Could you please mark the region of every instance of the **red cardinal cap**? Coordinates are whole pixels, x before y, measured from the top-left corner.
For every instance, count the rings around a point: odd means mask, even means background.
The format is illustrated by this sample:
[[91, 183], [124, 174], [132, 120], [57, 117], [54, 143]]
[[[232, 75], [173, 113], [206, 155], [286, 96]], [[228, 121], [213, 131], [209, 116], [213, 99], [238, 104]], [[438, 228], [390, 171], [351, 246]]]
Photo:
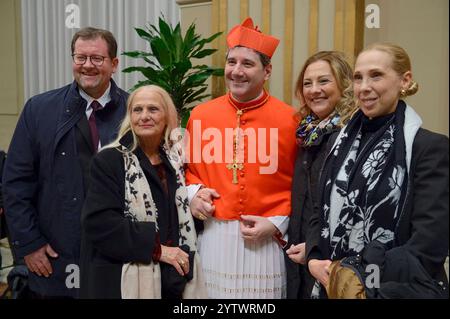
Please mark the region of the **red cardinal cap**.
[[280, 40], [272, 36], [263, 34], [258, 28], [259, 27], [254, 27], [253, 19], [248, 18], [243, 21], [241, 25], [237, 25], [231, 29], [227, 36], [227, 44], [229, 48], [233, 48], [237, 46], [241, 46], [253, 49], [266, 55], [271, 58], [277, 47], [280, 41]]

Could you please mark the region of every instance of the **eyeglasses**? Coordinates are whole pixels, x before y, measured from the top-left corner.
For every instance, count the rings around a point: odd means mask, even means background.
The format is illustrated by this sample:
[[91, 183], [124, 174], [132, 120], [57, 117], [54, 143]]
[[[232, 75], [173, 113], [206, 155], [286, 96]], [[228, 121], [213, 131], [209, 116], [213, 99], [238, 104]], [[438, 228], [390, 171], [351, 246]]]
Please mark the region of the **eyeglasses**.
[[88, 56], [80, 54], [72, 54], [73, 62], [77, 65], [84, 65], [89, 57], [91, 63], [96, 66], [100, 66], [103, 64], [104, 60], [108, 58], [100, 55], [96, 55]]

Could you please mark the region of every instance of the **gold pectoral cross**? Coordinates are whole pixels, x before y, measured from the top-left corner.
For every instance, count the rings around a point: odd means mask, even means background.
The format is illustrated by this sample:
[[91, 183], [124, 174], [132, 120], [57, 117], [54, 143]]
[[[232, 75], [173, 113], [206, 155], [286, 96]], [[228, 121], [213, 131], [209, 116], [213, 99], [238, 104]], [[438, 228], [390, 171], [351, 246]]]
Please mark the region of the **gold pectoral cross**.
[[[238, 180], [237, 171], [244, 169], [244, 163], [239, 163], [238, 160], [240, 140], [244, 138], [244, 134], [240, 128], [241, 122], [241, 118], [244, 114], [246, 112], [260, 107], [266, 103], [270, 97], [264, 90], [264, 94], [261, 96], [265, 99], [259, 99], [258, 103], [250, 105], [244, 108], [239, 108], [233, 101], [230, 94], [229, 103], [235, 108], [236, 112], [236, 128], [234, 133], [233, 150], [234, 151], [233, 158], [233, 162], [226, 165], [227, 169], [232, 170], [233, 177], [231, 182], [234, 184], [238, 184]], [[242, 159], [244, 154], [241, 154]]]
[[238, 151], [239, 139], [240, 117], [242, 116], [243, 112], [242, 110], [237, 109], [236, 113], [237, 117], [237, 122], [234, 139], [234, 155], [233, 162], [226, 165], [227, 169], [232, 170], [233, 177], [232, 179], [232, 183], [234, 184], [238, 184], [238, 180], [237, 173], [238, 170], [242, 170], [244, 168], [243, 163], [238, 163]]
[[232, 183], [234, 184], [238, 184], [237, 174], [237, 170], [242, 170], [243, 168], [243, 164], [241, 163], [237, 163], [235, 160], [234, 163], [227, 164], [227, 169], [232, 170], [233, 176]]

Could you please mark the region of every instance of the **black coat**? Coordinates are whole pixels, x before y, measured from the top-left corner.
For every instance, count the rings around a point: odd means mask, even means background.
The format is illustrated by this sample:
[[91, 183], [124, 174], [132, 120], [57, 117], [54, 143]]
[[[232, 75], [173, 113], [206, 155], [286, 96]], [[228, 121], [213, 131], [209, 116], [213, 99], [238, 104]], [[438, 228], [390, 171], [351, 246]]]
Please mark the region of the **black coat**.
[[[300, 146], [296, 160], [292, 186], [292, 196], [291, 200], [292, 206], [292, 211], [289, 222], [288, 235], [288, 249], [293, 243], [294, 245], [305, 242], [309, 224], [309, 220], [313, 214], [313, 211], [318, 209], [319, 195], [318, 185], [319, 177], [325, 157], [330, 147], [329, 139], [332, 134], [328, 134], [323, 136], [320, 142], [316, 145], [304, 148]], [[314, 282], [314, 278], [309, 274], [307, 267], [293, 262], [286, 254], [285, 257], [287, 276], [287, 299], [309, 299]]]
[[[133, 222], [124, 216], [125, 202], [125, 173], [123, 155], [116, 149], [110, 148], [101, 151], [94, 158], [91, 165], [90, 186], [82, 213], [81, 281], [80, 298], [121, 298], [121, 273], [123, 264], [130, 262], [137, 262], [147, 264], [151, 262], [156, 243], [160, 243], [170, 246], [178, 246], [178, 217], [175, 206], [176, 174], [162, 150], [161, 157], [165, 166], [168, 189], [168, 195], [164, 192], [162, 184], [157, 172], [139, 147], [135, 152], [151, 190], [158, 212], [158, 221], [159, 233], [156, 233], [155, 224], [150, 222]], [[165, 263], [160, 265], [165, 268]]]
[[[88, 164], [93, 155], [89, 129], [85, 112], [87, 103], [80, 95], [75, 81], [70, 85], [34, 96], [27, 101], [21, 114], [9, 147], [3, 177], [3, 190], [5, 211], [12, 247], [18, 258], [22, 258], [49, 243], [59, 256], [50, 260], [53, 270], [52, 275], [47, 278], [38, 276], [30, 272], [29, 283], [33, 291], [46, 296], [77, 296], [77, 289], [68, 289], [66, 285], [67, 267], [73, 267], [79, 263], [80, 244], [80, 215], [87, 187], [84, 182]], [[96, 113], [96, 120], [102, 145], [106, 145], [116, 137], [119, 126], [126, 112], [126, 101], [128, 94], [122, 90], [111, 79], [111, 100], [105, 108]]]
[[6, 154], [4, 151], [0, 150], [0, 208], [3, 208], [3, 204], [2, 187], [2, 179], [4, 163], [6, 158]]
[[[418, 259], [431, 278], [439, 282], [449, 283], [443, 265], [448, 254], [449, 244], [449, 142], [448, 137], [420, 128], [416, 134], [412, 147], [411, 163], [409, 173], [408, 190], [403, 211], [395, 232], [395, 247], [401, 246]], [[310, 231], [307, 238], [307, 260], [316, 259], [325, 259], [318, 246], [320, 238], [319, 216], [316, 212], [310, 220]]]
[[[2, 185], [2, 179], [4, 163], [6, 157], [6, 153], [4, 151], [0, 150], [0, 209], [3, 209], [3, 204]], [[0, 239], [4, 238], [6, 235], [6, 226], [5, 215], [1, 213], [0, 218]], [[0, 267], [1, 265], [1, 254], [0, 256]]]

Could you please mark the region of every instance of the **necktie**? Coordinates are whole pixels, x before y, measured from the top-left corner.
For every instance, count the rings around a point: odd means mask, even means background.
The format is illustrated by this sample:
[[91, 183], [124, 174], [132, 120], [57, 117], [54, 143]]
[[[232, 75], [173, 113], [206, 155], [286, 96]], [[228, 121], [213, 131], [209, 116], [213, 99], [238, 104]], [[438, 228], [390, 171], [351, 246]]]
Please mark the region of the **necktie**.
[[102, 108], [101, 104], [98, 101], [94, 100], [91, 104], [92, 111], [90, 116], [88, 120], [90, 129], [91, 137], [94, 153], [97, 153], [99, 142], [99, 136], [97, 128], [95, 115], [96, 111]]

